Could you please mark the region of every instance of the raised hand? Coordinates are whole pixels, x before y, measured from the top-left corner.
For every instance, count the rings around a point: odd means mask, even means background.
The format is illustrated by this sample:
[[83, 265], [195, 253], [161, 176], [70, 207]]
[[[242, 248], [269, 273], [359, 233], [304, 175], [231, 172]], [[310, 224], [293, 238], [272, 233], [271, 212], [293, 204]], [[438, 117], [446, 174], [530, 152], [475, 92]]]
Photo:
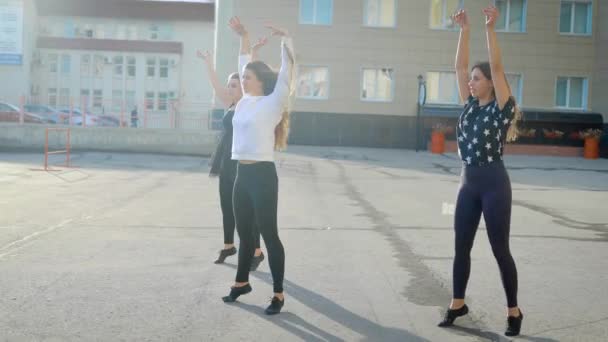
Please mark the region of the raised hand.
[[468, 29], [469, 27], [469, 22], [467, 14], [465, 10], [464, 9], [460, 9], [451, 16], [452, 21], [461, 27], [461, 29]]
[[268, 38], [266, 37], [262, 37], [264, 38], [259, 38], [258, 40], [252, 47], [253, 52], [257, 52], [257, 51], [268, 43]]
[[247, 34], [247, 32], [244, 26], [240, 21], [240, 20], [236, 15], [229, 20], [229, 25], [233, 31], [239, 35], [240, 36]]
[[494, 28], [498, 20], [500, 14], [498, 10], [495, 6], [490, 6], [484, 9], [483, 8], [483, 12], [486, 17], [486, 26], [489, 28]]
[[286, 37], [290, 35], [286, 29], [279, 28], [273, 25], [269, 24], [268, 23], [265, 27], [271, 30], [271, 35], [273, 36]]
[[207, 63], [213, 64], [213, 58], [210, 52], [208, 51], [203, 52], [199, 50], [197, 50], [197, 57], [202, 59]]

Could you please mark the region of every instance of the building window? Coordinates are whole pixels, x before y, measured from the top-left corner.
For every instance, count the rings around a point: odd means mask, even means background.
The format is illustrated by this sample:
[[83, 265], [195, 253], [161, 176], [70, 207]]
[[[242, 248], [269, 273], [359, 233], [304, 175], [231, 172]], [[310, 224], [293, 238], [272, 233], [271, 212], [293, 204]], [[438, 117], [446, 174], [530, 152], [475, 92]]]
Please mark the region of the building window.
[[526, 26], [527, 0], [496, 0], [496, 6], [499, 10], [500, 16], [496, 24], [496, 28], [498, 31], [511, 32], [525, 32]]
[[99, 89], [97, 89], [93, 91], [93, 105], [92, 103], [93, 108], [101, 109], [103, 106], [103, 91]]
[[123, 93], [122, 90], [113, 90], [112, 93], [112, 110], [115, 112], [121, 112], [122, 110], [123, 97]]
[[297, 88], [296, 95], [300, 98], [323, 99], [328, 99], [329, 77], [329, 71], [328, 67], [302, 65], [298, 65]]
[[81, 103], [83, 108], [89, 108], [90, 98], [90, 93], [89, 89], [81, 89], [80, 93], [81, 97]]
[[135, 91], [126, 91], [125, 94], [125, 105], [127, 110], [132, 110], [135, 108], [136, 104], [136, 95]]
[[362, 76], [361, 99], [368, 101], [392, 101], [393, 97], [394, 73], [392, 68], [364, 68], [362, 71]]
[[58, 55], [53, 53], [48, 55], [48, 60], [49, 72], [52, 73], [56, 73], [58, 69]]
[[376, 27], [396, 27], [396, 0], [364, 0], [364, 11], [363, 24], [367, 26]]
[[159, 61], [159, 77], [162, 78], [168, 78], [169, 76], [169, 60], [166, 58], [160, 58]]
[[332, 25], [333, 9], [333, 0], [300, 0], [299, 13], [299, 18], [300, 24], [325, 25]]
[[99, 77], [101, 77], [103, 74], [105, 60], [104, 56], [99, 55], [95, 55], [94, 62], [94, 76]]
[[106, 37], [104, 26], [103, 24], [98, 24], [96, 25], [95, 34], [95, 38], [101, 39], [105, 39]]
[[138, 35], [137, 26], [135, 25], [129, 25], [127, 28], [127, 38], [125, 39], [132, 40], [136, 40], [138, 39]]
[[154, 110], [155, 97], [155, 93], [153, 92], [146, 92], [145, 99], [145, 108], [148, 110]]
[[506, 78], [509, 85], [511, 89], [511, 93], [512, 95], [515, 99], [517, 103], [517, 104], [521, 106], [522, 100], [522, 91], [523, 85], [522, 78], [520, 74], [508, 73], [506, 73]]
[[49, 106], [57, 106], [57, 89], [55, 88], [49, 88], [48, 91], [48, 102]]
[[149, 27], [149, 39], [152, 40], [158, 40], [169, 41], [173, 39], [173, 32], [172, 27], [168, 24], [151, 24]]
[[558, 77], [556, 85], [556, 106], [561, 107], [577, 109], [586, 109], [587, 105], [588, 89], [588, 82], [587, 78], [581, 77]]
[[59, 105], [62, 106], [69, 106], [70, 104], [70, 89], [68, 88], [62, 88], [60, 89], [59, 100]]
[[127, 77], [130, 78], [135, 78], [136, 76], [136, 58], [132, 56], [129, 56], [125, 59], [127, 59]]
[[113, 67], [114, 71], [113, 73], [115, 78], [122, 78], [124, 74], [124, 67], [123, 65], [124, 61], [123, 56], [114, 56], [113, 59]]
[[582, 1], [561, 1], [560, 26], [560, 33], [568, 34], [591, 35], [592, 31], [592, 1]]
[[91, 56], [89, 55], [81, 55], [80, 70], [81, 75], [86, 76], [90, 75], [91, 60]]
[[147, 63], [147, 77], [151, 78], [155, 77], [156, 71], [156, 58], [154, 57], [148, 57], [147, 60], [146, 65]]
[[456, 10], [463, 7], [463, 0], [431, 0], [431, 13], [430, 24], [431, 28], [438, 29], [452, 29], [455, 27], [455, 23], [451, 20], [451, 15], [456, 12]]
[[74, 23], [71, 19], [67, 19], [64, 23], [64, 35], [62, 35], [66, 38], [74, 38], [75, 34], [75, 27]]
[[457, 85], [455, 72], [427, 72], [426, 86], [427, 102], [438, 104], [458, 104], [460, 99]]
[[161, 111], [166, 111], [168, 108], [168, 93], [166, 92], [159, 92], [158, 95], [158, 110]]
[[65, 75], [65, 74], [69, 74], [71, 70], [71, 56], [69, 55], [64, 55], [61, 55], [61, 73]]

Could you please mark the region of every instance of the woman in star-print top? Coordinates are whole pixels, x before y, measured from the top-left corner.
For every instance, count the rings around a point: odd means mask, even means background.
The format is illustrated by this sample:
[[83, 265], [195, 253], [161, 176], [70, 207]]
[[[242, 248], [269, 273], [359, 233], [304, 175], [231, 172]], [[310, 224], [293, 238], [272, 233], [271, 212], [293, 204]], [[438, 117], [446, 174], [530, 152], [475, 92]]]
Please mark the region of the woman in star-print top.
[[498, 10], [493, 6], [484, 9], [489, 62], [476, 64], [469, 72], [468, 64], [469, 56], [469, 22], [465, 10], [459, 10], [452, 18], [461, 28], [456, 59], [456, 71], [460, 97], [466, 104], [457, 124], [458, 151], [463, 163], [460, 186], [455, 211], [455, 256], [453, 266], [453, 298], [443, 320], [438, 326], [451, 326], [455, 319], [468, 313], [468, 308], [465, 302], [465, 293], [470, 271], [470, 253], [482, 213], [486, 224], [487, 233], [500, 270], [507, 301], [507, 336], [514, 336], [519, 334], [523, 317], [517, 303], [517, 271], [509, 246], [509, 238], [511, 207], [511, 185], [502, 157], [505, 142], [514, 140], [517, 135], [517, 124], [521, 115], [517, 108], [505, 76], [495, 29], [495, 24], [499, 16]]

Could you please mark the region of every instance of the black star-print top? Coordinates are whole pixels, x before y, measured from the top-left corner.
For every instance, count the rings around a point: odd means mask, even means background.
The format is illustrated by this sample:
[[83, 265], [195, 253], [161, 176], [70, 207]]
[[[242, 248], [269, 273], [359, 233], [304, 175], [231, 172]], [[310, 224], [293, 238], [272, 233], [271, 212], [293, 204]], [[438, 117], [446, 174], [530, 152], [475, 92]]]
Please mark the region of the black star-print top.
[[477, 98], [469, 96], [463, 112], [459, 117], [456, 132], [459, 155], [465, 164], [477, 166], [485, 165], [502, 160], [503, 150], [508, 129], [514, 116], [515, 104], [513, 97], [510, 97], [502, 110], [499, 110], [497, 101], [495, 100], [481, 107]]

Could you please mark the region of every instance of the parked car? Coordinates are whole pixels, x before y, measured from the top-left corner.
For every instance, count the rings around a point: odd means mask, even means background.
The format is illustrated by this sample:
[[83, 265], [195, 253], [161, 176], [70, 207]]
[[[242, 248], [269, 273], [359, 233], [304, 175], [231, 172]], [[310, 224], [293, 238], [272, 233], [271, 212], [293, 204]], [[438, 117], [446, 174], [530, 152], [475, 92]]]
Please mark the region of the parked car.
[[[72, 117], [72, 125], [82, 126], [83, 122], [83, 112], [78, 108], [59, 108], [59, 111], [67, 115], [68, 125], [69, 123], [69, 116], [71, 111]], [[86, 115], [86, 126], [99, 126], [99, 122], [100, 120], [98, 116], [90, 113], [87, 110]]]
[[25, 111], [38, 115], [46, 119], [51, 123], [58, 124], [66, 124], [68, 120], [68, 115], [65, 113], [63, 113], [52, 107], [45, 105], [32, 104], [28, 104], [24, 106]]
[[[0, 102], [0, 122], [13, 122], [17, 123], [20, 122], [20, 116], [21, 110], [17, 106], [4, 102]], [[48, 121], [38, 115], [24, 111], [23, 116], [23, 123], [48, 123]]]

